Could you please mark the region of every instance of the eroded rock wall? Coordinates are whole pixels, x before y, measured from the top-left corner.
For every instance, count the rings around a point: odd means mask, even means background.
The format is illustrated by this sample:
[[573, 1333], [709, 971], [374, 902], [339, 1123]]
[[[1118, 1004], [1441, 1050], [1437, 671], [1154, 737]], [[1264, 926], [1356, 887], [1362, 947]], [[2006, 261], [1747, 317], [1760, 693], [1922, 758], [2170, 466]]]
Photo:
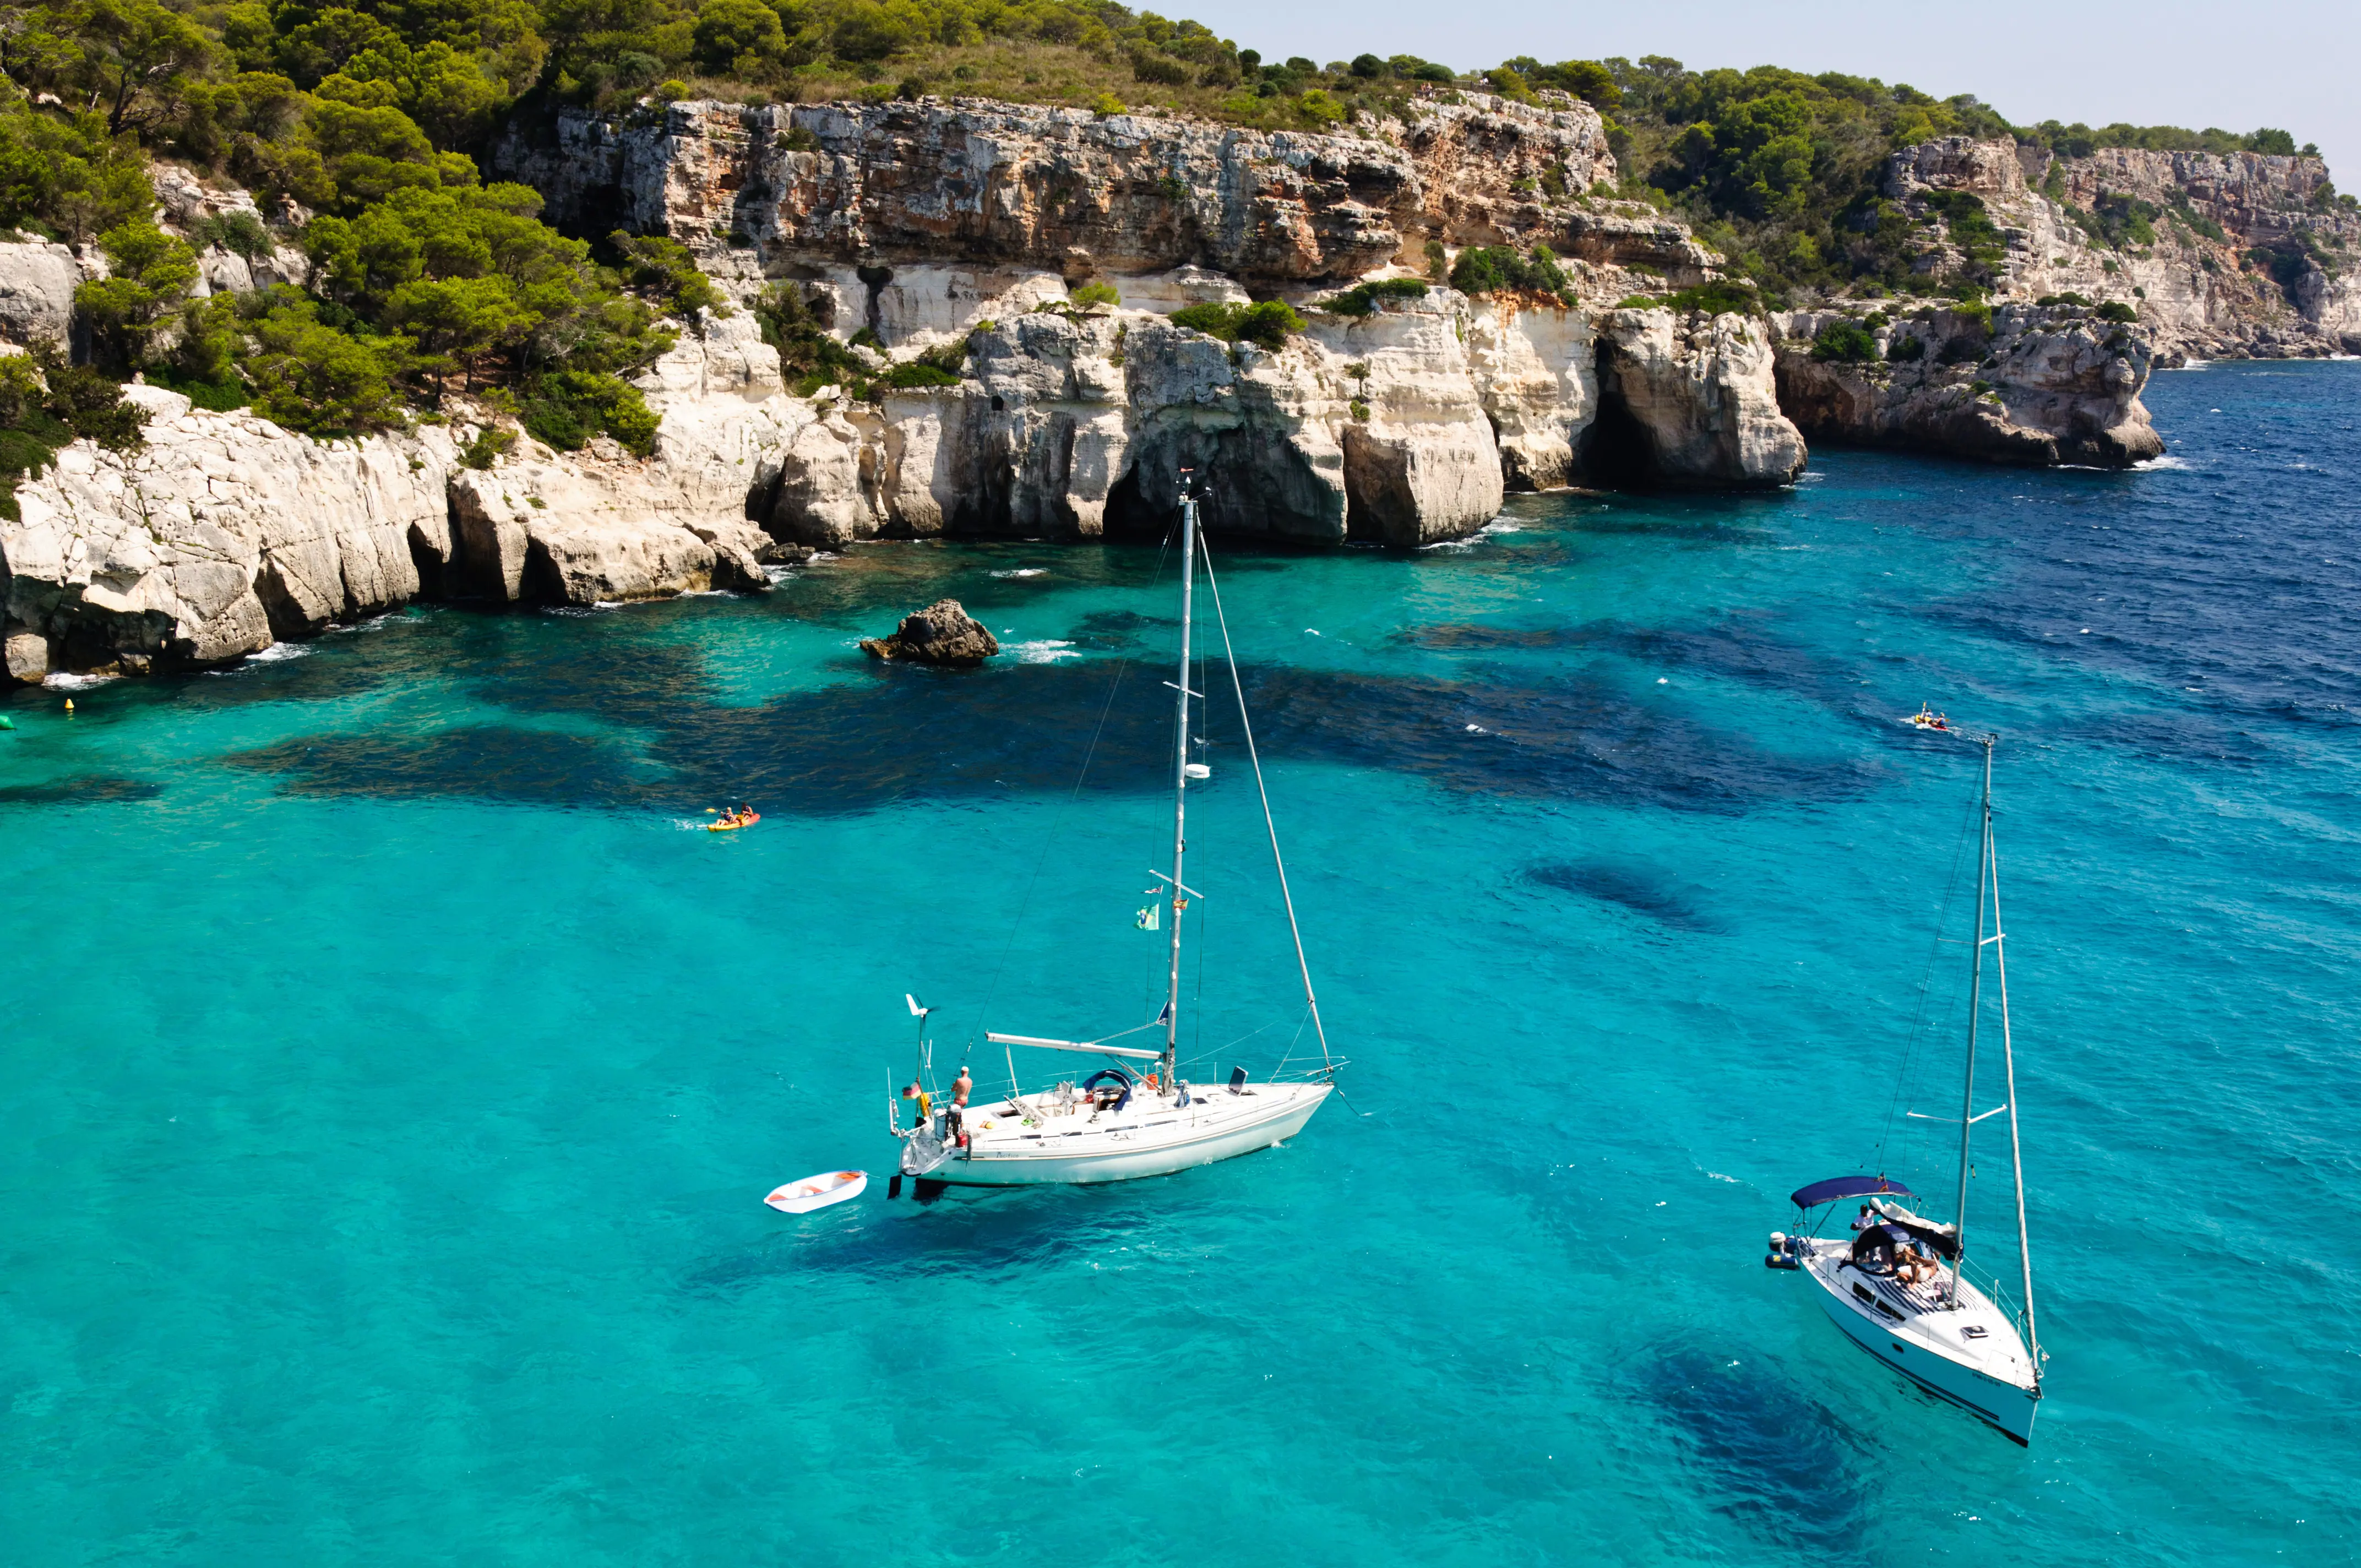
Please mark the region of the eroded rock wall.
[[[681, 103], [615, 121], [571, 112], [512, 132], [495, 152], [496, 168], [543, 191], [553, 220], [588, 230], [616, 226], [667, 235], [713, 255], [717, 269], [751, 275], [785, 266], [928, 264], [1050, 272], [1063, 278], [1159, 274], [1191, 265], [1259, 283], [1348, 280], [1409, 254], [1421, 264], [1427, 238], [1459, 244], [1585, 233], [1569, 249], [1606, 257], [1627, 236], [1646, 259], [1704, 262], [1684, 230], [1578, 194], [1617, 175], [1601, 119], [1586, 104], [1540, 109], [1476, 93], [1464, 103], [1427, 104], [1409, 124], [1371, 121], [1337, 133], [1256, 132], [1205, 123], [962, 99], [750, 108], [710, 102]], [[1568, 196], [1541, 196], [1542, 175]]]
[[[1886, 169], [1885, 193], [1922, 218], [1927, 192], [1965, 191], [1979, 196], [2007, 242], [1999, 299], [2026, 304], [2063, 292], [2129, 305], [2160, 364], [2213, 356], [2276, 356], [2361, 352], [2361, 214], [2334, 201], [2325, 163], [2316, 158], [2105, 148], [2076, 159], [2008, 141], [1951, 137], [1923, 144], [1896, 155]], [[2144, 203], [2152, 241], [2144, 243], [2126, 231], [2116, 244], [2092, 231], [2102, 205], [2118, 201]], [[1921, 258], [1931, 273], [1957, 260], [1956, 251], [1937, 246]]]
[[144, 449], [119, 455], [78, 442], [61, 450], [55, 467], [17, 489], [18, 520], [0, 520], [0, 626], [13, 678], [27, 681], [61, 669], [127, 672], [221, 663], [425, 597], [596, 604], [719, 587], [759, 591], [770, 586], [760, 559], [774, 542], [745, 515], [747, 493], [765, 456], [816, 417], [778, 388], [778, 359], [741, 315], [687, 338], [644, 378], [651, 404], [665, 414], [655, 458], [642, 463], [601, 442], [584, 454], [559, 455], [527, 440], [486, 471], [463, 466], [457, 454], [475, 428], [463, 422], [357, 440], [316, 442], [251, 414], [195, 411], [181, 394], [135, 385], [125, 395], [148, 413]]
[[1936, 452], [1986, 461], [2039, 466], [2065, 464], [2120, 467], [2163, 455], [2164, 447], [2139, 397], [2150, 370], [2149, 348], [2140, 334], [2077, 308], [2002, 305], [1990, 314], [1960, 310], [1927, 310], [1896, 323], [1873, 318], [1874, 359], [1816, 358], [1812, 345], [1823, 327], [1856, 319], [1839, 312], [1797, 312], [1782, 316], [1777, 376], [1781, 405], [1811, 439]]

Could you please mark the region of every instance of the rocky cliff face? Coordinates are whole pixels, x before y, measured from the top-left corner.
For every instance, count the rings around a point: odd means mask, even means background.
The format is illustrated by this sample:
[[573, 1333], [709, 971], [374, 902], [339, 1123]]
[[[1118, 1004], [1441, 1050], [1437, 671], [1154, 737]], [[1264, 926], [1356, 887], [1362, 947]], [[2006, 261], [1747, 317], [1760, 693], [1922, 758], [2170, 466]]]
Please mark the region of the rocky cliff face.
[[1776, 365], [1781, 406], [1812, 439], [1940, 452], [1980, 460], [2042, 466], [2062, 464], [2120, 467], [2163, 455], [2163, 447], [2138, 397], [2150, 368], [2147, 346], [2137, 334], [2074, 308], [2008, 305], [1991, 313], [1927, 309], [1897, 323], [1872, 317], [1875, 358], [1817, 358], [1811, 346], [1823, 327], [1860, 319], [1841, 312], [1798, 312], [1779, 318], [1784, 338]]
[[1345, 280], [1402, 259], [1423, 270], [1423, 243], [1550, 242], [1587, 264], [1646, 263], [1702, 275], [1712, 260], [1680, 226], [1637, 204], [1593, 200], [1580, 193], [1617, 174], [1600, 118], [1585, 104], [1548, 110], [1474, 94], [1466, 102], [1430, 104], [1409, 123], [1368, 123], [1344, 134], [1261, 133], [1192, 122], [964, 100], [759, 108], [686, 102], [617, 123], [571, 112], [515, 132], [496, 150], [495, 167], [544, 192], [553, 222], [664, 234], [714, 255], [720, 271], [929, 265], [1052, 272], [1068, 280], [1207, 268], [1257, 286]]
[[474, 426], [423, 426], [412, 433], [321, 443], [247, 413], [213, 414], [162, 389], [130, 387], [126, 397], [148, 411], [146, 448], [122, 456], [79, 443], [63, 449], [54, 468], [18, 488], [18, 521], [0, 520], [0, 627], [12, 678], [34, 681], [55, 670], [146, 671], [220, 663], [424, 597], [595, 604], [722, 587], [761, 591], [770, 586], [757, 557], [774, 546], [743, 514], [748, 479], [782, 431], [808, 417], [778, 389], [776, 359], [741, 318], [675, 350], [646, 379], [652, 404], [668, 412], [656, 460], [642, 464], [614, 449], [566, 457], [527, 441], [490, 470], [470, 470], [456, 456]]
[[[746, 308], [705, 319], [639, 382], [662, 421], [653, 458], [639, 462], [604, 442], [568, 456], [523, 442], [487, 470], [459, 464], [467, 422], [355, 442], [314, 443], [253, 417], [193, 411], [177, 394], [135, 389], [151, 416], [147, 450], [122, 457], [79, 446], [20, 493], [21, 521], [0, 524], [0, 591], [13, 674], [215, 663], [423, 596], [593, 603], [717, 587], [763, 588], [763, 562], [789, 550], [879, 538], [1002, 532], [1075, 538], [1164, 525], [1184, 466], [1210, 477], [1206, 522], [1225, 532], [1412, 547], [1470, 533], [1496, 516], [1506, 487], [1556, 487], [1584, 477], [1738, 488], [1786, 483], [1803, 463], [1802, 436], [1781, 414], [1763, 323], [1660, 310], [1601, 313], [1557, 298], [1469, 300], [1444, 287], [1356, 315], [1323, 309], [1342, 281], [1429, 269], [1429, 245], [1552, 244], [1586, 301], [1706, 277], [1713, 260], [1677, 223], [1642, 206], [1578, 194], [1615, 173], [1598, 116], [1583, 106], [1538, 109], [1477, 97], [1344, 136], [1258, 135], [1204, 126], [961, 102], [765, 110], [681, 104], [621, 125], [560, 117], [539, 144], [512, 137], [500, 160], [547, 192], [553, 215], [588, 231], [613, 225], [674, 234], [742, 302], [766, 283], [790, 282], [847, 338], [865, 327], [897, 357], [958, 340], [968, 351], [960, 384], [854, 400], [837, 388], [796, 397]], [[95, 264], [55, 247], [0, 247], [0, 332], [24, 341], [69, 330], [71, 289]], [[1166, 319], [1180, 304], [1278, 294], [1300, 304], [1308, 326], [1276, 350], [1218, 340]], [[300, 256], [206, 257], [208, 286], [242, 289], [300, 276]], [[245, 198], [159, 172], [168, 219], [184, 227]], [[1115, 283], [1123, 305], [1074, 308], [1068, 288], [1083, 278]]]
[[[2059, 159], [2042, 148], [1957, 137], [1926, 143], [1896, 156], [1887, 170], [1886, 194], [1923, 218], [1928, 192], [1965, 191], [1980, 197], [2007, 242], [2000, 297], [2026, 303], [2069, 291], [2136, 308], [2141, 333], [2164, 364], [2204, 356], [2276, 356], [2361, 351], [2361, 214], [2330, 200], [2327, 169], [2317, 158], [2102, 149], [2083, 159]], [[1939, 245], [1926, 254], [1930, 269], [1947, 258]]]

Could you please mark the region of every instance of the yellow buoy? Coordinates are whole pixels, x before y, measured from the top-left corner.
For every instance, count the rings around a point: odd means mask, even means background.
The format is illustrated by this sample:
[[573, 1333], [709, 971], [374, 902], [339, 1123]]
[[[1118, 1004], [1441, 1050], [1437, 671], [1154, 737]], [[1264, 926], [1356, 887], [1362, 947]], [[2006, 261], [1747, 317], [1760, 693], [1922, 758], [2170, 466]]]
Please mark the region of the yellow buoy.
[[71, 717], [75, 711], [75, 706], [72, 699], [69, 696], [64, 701], [64, 712]]

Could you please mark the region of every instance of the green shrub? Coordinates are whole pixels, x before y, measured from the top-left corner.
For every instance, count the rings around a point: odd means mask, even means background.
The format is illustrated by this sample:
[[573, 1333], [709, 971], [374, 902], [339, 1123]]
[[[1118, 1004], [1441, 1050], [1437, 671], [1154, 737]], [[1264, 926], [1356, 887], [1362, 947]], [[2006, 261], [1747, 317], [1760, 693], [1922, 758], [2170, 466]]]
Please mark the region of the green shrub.
[[126, 373], [146, 362], [148, 341], [161, 319], [174, 311], [200, 275], [195, 254], [185, 242], [164, 234], [150, 218], [131, 218], [101, 235], [98, 241], [109, 262], [110, 277], [80, 284], [73, 302], [91, 330], [93, 357], [106, 367]]
[[526, 389], [521, 411], [525, 428], [543, 443], [560, 450], [578, 450], [595, 434], [606, 433], [637, 456], [651, 455], [659, 421], [637, 389], [610, 374], [566, 370], [538, 377]]
[[625, 279], [633, 287], [653, 294], [666, 313], [684, 322], [695, 322], [700, 312], [709, 311], [719, 316], [730, 313], [723, 296], [697, 267], [693, 255], [678, 241], [661, 236], [635, 236], [618, 229], [609, 236], [609, 243], [621, 257]]
[[1116, 286], [1102, 281], [1093, 281], [1070, 291], [1069, 299], [1073, 305], [1085, 309], [1099, 305], [1116, 306], [1120, 304], [1120, 295]]
[[1425, 298], [1430, 286], [1422, 280], [1411, 279], [1390, 279], [1360, 283], [1322, 302], [1319, 308], [1330, 313], [1359, 318], [1376, 313], [1383, 301]]
[[1889, 343], [1886, 356], [1889, 361], [1916, 361], [1923, 358], [1926, 351], [1925, 340], [1914, 334], [1897, 334]]
[[866, 397], [868, 372], [848, 347], [819, 325], [797, 285], [784, 282], [773, 285], [756, 298], [751, 306], [764, 341], [780, 353], [783, 375], [798, 396], [808, 397], [828, 384], [841, 385], [857, 397]]
[[53, 345], [37, 343], [29, 353], [0, 356], [0, 517], [19, 520], [14, 491], [20, 480], [46, 470], [58, 449], [77, 439], [87, 439], [110, 451], [129, 452], [143, 445], [145, 413], [122, 400], [120, 385], [89, 367], [70, 366]]
[[517, 440], [517, 433], [513, 430], [494, 426], [484, 427], [460, 454], [463, 466], [475, 470], [488, 470], [492, 468], [497, 459], [512, 449]]
[[415, 357], [407, 341], [346, 331], [346, 324], [360, 326], [351, 312], [303, 297], [299, 291], [280, 285], [258, 301], [259, 316], [247, 324], [254, 346], [242, 367], [255, 391], [252, 406], [258, 414], [290, 429], [324, 437], [400, 427], [407, 422], [396, 381]]
[[1680, 290], [1666, 296], [1664, 302], [1676, 311], [1706, 313], [1709, 314], [1735, 313], [1758, 315], [1763, 308], [1757, 291], [1749, 284], [1730, 280], [1713, 280], [1702, 284]]
[[2069, 306], [2087, 309], [2093, 303], [2089, 298], [2076, 291], [2064, 291], [2042, 296], [2036, 302], [2038, 307]]
[[1364, 400], [1356, 398], [1349, 403], [1349, 412], [1354, 421], [1367, 423], [1371, 418], [1371, 407]]
[[255, 213], [239, 209], [224, 214], [204, 216], [186, 225], [190, 241], [200, 248], [214, 247], [238, 256], [251, 263], [269, 258], [276, 247], [269, 231]]
[[1471, 297], [1497, 293], [1552, 296], [1570, 306], [1578, 302], [1569, 282], [1548, 246], [1535, 246], [1528, 256], [1521, 257], [1511, 247], [1470, 247], [1462, 251], [1450, 271], [1450, 286]]
[[902, 389], [958, 386], [961, 378], [958, 375], [920, 360], [913, 360], [895, 365], [872, 386]]
[[1993, 314], [1989, 303], [1980, 301], [1961, 301], [1949, 307], [1952, 314], [1971, 323], [1982, 334], [1989, 337], [1993, 328]]
[[1872, 333], [1858, 323], [1839, 320], [1823, 326], [1815, 337], [1811, 350], [1811, 358], [1819, 361], [1854, 362], [1874, 360], [1879, 357], [1876, 342]]
[[1300, 315], [1282, 301], [1268, 301], [1255, 304], [1207, 302], [1184, 307], [1170, 314], [1173, 323], [1226, 341], [1246, 341], [1273, 351], [1282, 346], [1288, 334], [1302, 332], [1304, 324]]
[[2099, 320], [2118, 324], [2132, 324], [2137, 321], [2136, 310], [2132, 305], [2120, 302], [2107, 302], [2097, 306], [2094, 313]]
[[201, 379], [187, 378], [166, 369], [148, 376], [149, 382], [187, 396], [193, 407], [215, 412], [232, 412], [249, 406], [251, 395], [242, 380], [234, 373], [218, 379]]

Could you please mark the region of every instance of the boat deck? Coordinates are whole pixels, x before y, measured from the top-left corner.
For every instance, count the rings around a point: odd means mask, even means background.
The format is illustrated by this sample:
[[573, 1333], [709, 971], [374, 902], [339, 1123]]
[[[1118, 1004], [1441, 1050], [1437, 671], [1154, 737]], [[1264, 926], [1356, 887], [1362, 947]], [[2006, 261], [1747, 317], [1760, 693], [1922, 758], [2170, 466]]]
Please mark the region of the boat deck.
[[[1116, 1179], [1186, 1168], [1280, 1141], [1297, 1130], [1331, 1091], [1327, 1082], [1263, 1082], [1238, 1090], [1191, 1088], [1186, 1104], [1175, 1091], [1136, 1091], [1119, 1110], [1055, 1091], [971, 1104], [963, 1117], [967, 1146], [932, 1144], [931, 1150], [916, 1140], [906, 1157], [905, 1172], [955, 1183], [994, 1185], [1051, 1181]], [[937, 1135], [945, 1130], [939, 1115]]]

